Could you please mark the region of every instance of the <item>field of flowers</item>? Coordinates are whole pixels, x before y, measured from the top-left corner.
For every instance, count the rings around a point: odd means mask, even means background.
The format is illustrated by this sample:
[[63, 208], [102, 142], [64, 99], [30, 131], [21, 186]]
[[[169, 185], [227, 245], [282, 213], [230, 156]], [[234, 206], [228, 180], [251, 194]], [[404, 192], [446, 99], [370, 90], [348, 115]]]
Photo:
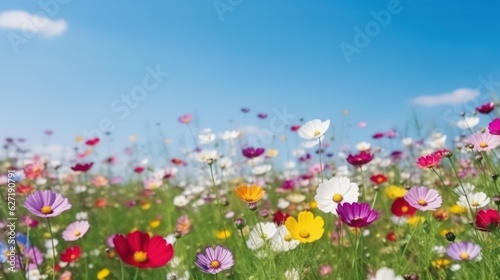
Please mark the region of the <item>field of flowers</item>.
[[[131, 146], [121, 155], [106, 154], [107, 138], [77, 139], [72, 161], [59, 161], [47, 155], [36, 155], [23, 150], [23, 139], [7, 138], [4, 144], [7, 157], [1, 160], [0, 279], [361, 279], [500, 279], [500, 231], [499, 226], [500, 184], [497, 180], [500, 169], [500, 119], [495, 116], [495, 103], [488, 103], [476, 108], [475, 114], [465, 115], [455, 124], [462, 132], [456, 135], [432, 133], [419, 139], [412, 139], [393, 130], [378, 133], [349, 149], [341, 149], [331, 135], [330, 120], [312, 120], [287, 127], [286, 135], [274, 135], [275, 139], [261, 146], [250, 145], [246, 134], [236, 130], [215, 133], [210, 130], [195, 131], [191, 125], [192, 115], [179, 116], [179, 128], [191, 132], [190, 149], [173, 152], [165, 142], [165, 152], [157, 155], [165, 164], [157, 166], [143, 160], [132, 135]], [[480, 121], [489, 123], [487, 127], [480, 127]]]

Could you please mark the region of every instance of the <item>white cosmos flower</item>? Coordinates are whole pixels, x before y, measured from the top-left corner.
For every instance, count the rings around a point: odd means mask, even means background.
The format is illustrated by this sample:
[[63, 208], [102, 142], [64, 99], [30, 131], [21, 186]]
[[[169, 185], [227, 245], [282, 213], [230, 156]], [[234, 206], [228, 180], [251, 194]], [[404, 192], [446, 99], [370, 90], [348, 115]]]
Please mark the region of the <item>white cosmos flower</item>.
[[454, 191], [456, 194], [465, 196], [466, 195], [472, 193], [472, 192], [475, 188], [475, 186], [469, 183], [462, 183], [464, 184], [460, 185], [454, 189]]
[[173, 203], [176, 207], [182, 207], [186, 206], [189, 202], [190, 201], [186, 198], [187, 197], [183, 195], [179, 195], [175, 197], [174, 196]]
[[401, 141], [403, 146], [408, 147], [412, 146], [413, 142], [413, 139], [409, 137], [405, 137], [407, 138], [403, 138]]
[[202, 150], [201, 152], [197, 153], [197, 160], [200, 162], [207, 162], [208, 159], [217, 159], [218, 157], [217, 150], [213, 150], [214, 149], [210, 150]]
[[298, 131], [298, 135], [302, 138], [307, 140], [316, 139], [322, 136], [328, 129], [330, 124], [330, 120], [321, 121], [320, 119], [315, 119], [305, 123], [305, 124], [300, 127]]
[[371, 144], [367, 142], [363, 142], [365, 141], [359, 143], [355, 145], [356, 149], [360, 152], [363, 151], [367, 151], [371, 149]]
[[231, 131], [226, 131], [220, 134], [220, 138], [224, 140], [224, 141], [228, 141], [228, 142], [232, 141], [236, 139], [240, 136], [240, 132], [235, 130], [229, 130]]
[[221, 169], [231, 168], [229, 167], [231, 167], [233, 163], [231, 159], [227, 157], [223, 157], [218, 160], [217, 163]]
[[391, 216], [391, 222], [392, 220], [393, 224], [398, 225], [402, 225], [406, 224], [408, 219], [407, 218], [403, 216], [399, 217], [394, 215]]
[[285, 209], [289, 207], [290, 206], [290, 202], [286, 200], [283, 198], [279, 198], [277, 203], [277, 207], [280, 209]]
[[468, 196], [462, 195], [461, 195], [457, 203], [460, 206], [469, 209], [478, 209], [486, 206], [490, 201], [490, 199], [485, 193], [481, 192], [476, 192], [478, 193], [470, 193], [466, 195]]
[[284, 164], [284, 168], [287, 169], [291, 169], [295, 168], [296, 164], [294, 161], [286, 161]]
[[315, 201], [318, 203], [318, 208], [322, 211], [326, 213], [332, 213], [337, 216], [336, 209], [338, 204], [341, 203], [348, 202], [350, 203], [358, 201], [359, 192], [359, 188], [357, 184], [353, 183], [346, 177], [334, 177], [329, 180], [319, 184], [319, 186], [316, 191]]
[[202, 133], [198, 135], [198, 139], [201, 145], [202, 144], [209, 144], [213, 142], [216, 138], [216, 136], [215, 134], [211, 132], [211, 129], [207, 129], [202, 132]]
[[262, 175], [268, 172], [272, 169], [272, 166], [268, 164], [264, 164], [266, 165], [260, 165], [253, 168], [252, 169], [252, 173], [255, 175]]
[[286, 280], [300, 280], [300, 276], [298, 271], [294, 268], [285, 271], [284, 275]]
[[249, 238], [246, 243], [247, 243], [247, 247], [253, 250], [255, 250], [261, 247], [265, 244], [265, 241], [271, 239], [277, 232], [277, 228], [275, 224], [271, 222], [267, 222], [265, 223], [261, 222], [256, 224], [252, 230], [249, 235]]
[[[303, 148], [308, 149], [312, 148], [318, 145], [319, 145], [319, 141], [316, 139], [312, 139], [314, 140], [310, 140], [302, 142], [301, 145]], [[320, 141], [323, 141], [324, 137], [325, 136], [321, 136], [320, 138], [319, 136]]]
[[271, 242], [271, 249], [276, 252], [284, 252], [295, 249], [300, 243], [298, 240], [293, 240], [285, 225], [282, 225], [277, 228], [277, 233], [272, 237]]
[[476, 116], [467, 116], [462, 119], [456, 122], [457, 127], [464, 130], [473, 128], [474, 127], [478, 124], [479, 124], [480, 118]]
[[76, 215], [76, 220], [88, 220], [88, 213], [86, 212], [78, 212]]
[[401, 280], [405, 279], [401, 276], [396, 276], [395, 271], [392, 269], [385, 267], [381, 267], [383, 268], [378, 269], [376, 273], [375, 278], [371, 278], [371, 279], [376, 280]]
[[427, 138], [427, 142], [432, 149], [435, 149], [444, 148], [446, 143], [447, 135], [440, 133], [434, 133], [428, 140]]

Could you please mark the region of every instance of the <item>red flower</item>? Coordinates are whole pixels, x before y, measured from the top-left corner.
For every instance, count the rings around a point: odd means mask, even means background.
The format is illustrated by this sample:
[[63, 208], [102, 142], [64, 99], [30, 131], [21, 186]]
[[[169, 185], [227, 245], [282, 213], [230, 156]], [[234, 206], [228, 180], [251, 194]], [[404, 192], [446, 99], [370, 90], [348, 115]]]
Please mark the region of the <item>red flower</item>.
[[279, 210], [274, 214], [273, 218], [273, 222], [277, 225], [279, 226], [283, 224], [284, 224], [288, 217], [290, 217], [291, 216], [287, 213], [282, 212]]
[[432, 168], [438, 165], [442, 159], [439, 154], [434, 154], [436, 153], [433, 154], [419, 157], [416, 163], [420, 168]]
[[162, 237], [157, 235], [151, 238], [147, 233], [137, 231], [127, 234], [125, 238], [122, 234], [118, 234], [112, 239], [117, 253], [124, 263], [141, 268], [156, 268], [164, 266], [172, 259], [174, 252], [171, 244], [167, 244], [166, 240]]
[[17, 194], [26, 195], [30, 194], [35, 191], [35, 188], [32, 186], [28, 184], [27, 185], [19, 184], [16, 189]]
[[478, 229], [482, 231], [490, 231], [499, 226], [500, 222], [498, 221], [500, 220], [498, 211], [493, 209], [488, 209], [484, 210], [480, 210], [477, 214], [476, 217], [475, 224]]
[[100, 198], [96, 199], [95, 203], [95, 207], [98, 208], [105, 208], [107, 206], [107, 202], [108, 203], [106, 198]]
[[397, 240], [397, 235], [393, 232], [389, 232], [386, 236], [386, 240], [393, 242], [396, 242]]
[[88, 146], [94, 146], [98, 144], [100, 140], [98, 137], [93, 138], [89, 139], [84, 143]]
[[292, 125], [291, 128], [290, 128], [292, 132], [296, 132], [300, 129], [301, 125]]
[[172, 158], [171, 161], [173, 164], [178, 165], [182, 165], [183, 163], [183, 161], [181, 159], [177, 158]]
[[89, 162], [91, 163], [78, 163], [74, 166], [70, 168], [74, 171], [86, 172], [93, 166], [93, 162]]
[[479, 113], [484, 114], [488, 114], [494, 110], [495, 108], [495, 104], [494, 102], [490, 102], [485, 104], [484, 104], [476, 108], [476, 111]]
[[385, 175], [381, 174], [375, 174], [370, 177], [370, 179], [374, 184], [379, 185], [377, 184], [382, 184], [388, 181], [388, 179]]
[[357, 167], [361, 167], [361, 166], [370, 162], [374, 157], [374, 155], [368, 152], [364, 151], [363, 151], [358, 154], [353, 155], [351, 154], [348, 156], [346, 160], [352, 165]]
[[138, 166], [134, 168], [134, 172], [137, 173], [142, 173], [144, 171], [144, 167], [140, 166]]
[[391, 209], [392, 214], [399, 217], [404, 216], [412, 216], [416, 213], [417, 209], [412, 206], [402, 197], [401, 198], [397, 198], [393, 203]]
[[65, 249], [62, 253], [61, 252], [60, 259], [61, 261], [69, 263], [74, 262], [78, 260], [81, 254], [81, 249], [79, 246], [76, 246]]

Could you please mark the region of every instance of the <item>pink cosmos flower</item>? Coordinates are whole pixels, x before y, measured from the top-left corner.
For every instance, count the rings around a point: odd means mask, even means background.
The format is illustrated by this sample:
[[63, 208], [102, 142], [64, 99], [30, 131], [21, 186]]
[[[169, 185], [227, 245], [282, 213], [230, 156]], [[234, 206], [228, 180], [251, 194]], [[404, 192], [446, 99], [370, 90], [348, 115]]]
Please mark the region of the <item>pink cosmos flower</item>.
[[45, 165], [44, 167], [44, 165], [38, 157], [35, 157], [33, 163], [27, 164], [24, 168], [23, 170], [27, 179], [36, 179], [44, 176]]
[[442, 202], [442, 198], [436, 190], [432, 189], [423, 186], [421, 187], [413, 187], [405, 194], [404, 199], [412, 206], [417, 209], [421, 211], [426, 211], [428, 210], [433, 211], [437, 209], [441, 206]]
[[24, 206], [34, 215], [45, 218], [46, 217], [52, 217], [57, 216], [66, 210], [71, 209], [71, 204], [69, 203], [67, 198], [65, 198], [61, 195], [50, 190], [40, 190], [28, 196], [26, 199]]
[[62, 232], [62, 236], [65, 241], [74, 241], [83, 237], [88, 230], [90, 226], [89, 222], [85, 220], [81, 220], [83, 221], [77, 221], [72, 223]]
[[478, 245], [470, 242], [462, 241], [462, 242], [450, 244], [446, 250], [447, 255], [451, 258], [458, 261], [468, 261], [472, 260], [476, 258], [480, 255], [481, 249], [482, 248]]
[[189, 124], [192, 120], [192, 115], [190, 114], [185, 114], [181, 116], [178, 119], [179, 122], [183, 124]]
[[480, 131], [477, 131], [469, 137], [468, 142], [473, 145], [473, 150], [481, 152], [482, 151], [488, 151], [493, 149], [500, 145], [500, 138], [496, 135], [489, 133], [491, 132], [485, 131], [484, 133]]
[[355, 202], [351, 203], [345, 202], [337, 206], [336, 211], [340, 219], [346, 224], [352, 227], [359, 228], [365, 227], [369, 225], [378, 219], [381, 215], [381, 213], [375, 210], [370, 209], [370, 205], [367, 203], [359, 203]]

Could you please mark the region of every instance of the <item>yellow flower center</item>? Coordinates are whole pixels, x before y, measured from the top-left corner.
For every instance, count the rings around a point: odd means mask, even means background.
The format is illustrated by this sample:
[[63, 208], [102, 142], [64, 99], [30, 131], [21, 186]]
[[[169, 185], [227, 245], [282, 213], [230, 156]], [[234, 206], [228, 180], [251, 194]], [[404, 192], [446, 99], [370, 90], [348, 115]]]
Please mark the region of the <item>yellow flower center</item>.
[[332, 198], [333, 201], [337, 203], [341, 202], [343, 200], [343, 196], [342, 195], [337, 193], [338, 194], [334, 194]]
[[267, 238], [267, 234], [263, 233], [262, 234], [261, 232], [260, 237], [265, 240]]
[[75, 258], [76, 260], [76, 255], [75, 254], [71, 254], [70, 257], [70, 259], [74, 260]]
[[211, 268], [216, 269], [220, 267], [220, 262], [217, 260], [213, 260], [212, 262], [211, 260], [210, 266]]
[[317, 130], [315, 131], [314, 132], [314, 136], [316, 137], [320, 135], [322, 133], [318, 130]]
[[81, 235], [81, 232], [77, 230], [77, 231], [74, 232], [74, 236], [78, 237], [79, 236]]
[[408, 211], [408, 207], [406, 206], [402, 206], [401, 210], [403, 213], [407, 213]]
[[52, 214], [53, 212], [50, 206], [43, 206], [41, 210], [42, 213], [47, 215], [48, 214]]
[[427, 202], [423, 199], [419, 199], [418, 202], [419, 205], [422, 206], [426, 206], [427, 204]]
[[479, 201], [473, 201], [471, 205], [473, 206], [471, 207], [477, 207], [481, 205], [477, 202]]
[[142, 251], [138, 251], [134, 253], [133, 258], [134, 262], [141, 263], [145, 262], [147, 259], [147, 253], [146, 253]]
[[293, 239], [292, 238], [290, 234], [288, 234], [284, 236], [284, 240], [287, 242], [289, 242]]
[[487, 143], [483, 141], [484, 142], [479, 143], [480, 148], [487, 148], [488, 146], [488, 144]]
[[306, 230], [302, 230], [299, 232], [299, 236], [302, 238], [308, 238], [310, 237], [310, 233]]
[[461, 253], [460, 256], [461, 260], [469, 260], [470, 258], [469, 254], [465, 252]]

